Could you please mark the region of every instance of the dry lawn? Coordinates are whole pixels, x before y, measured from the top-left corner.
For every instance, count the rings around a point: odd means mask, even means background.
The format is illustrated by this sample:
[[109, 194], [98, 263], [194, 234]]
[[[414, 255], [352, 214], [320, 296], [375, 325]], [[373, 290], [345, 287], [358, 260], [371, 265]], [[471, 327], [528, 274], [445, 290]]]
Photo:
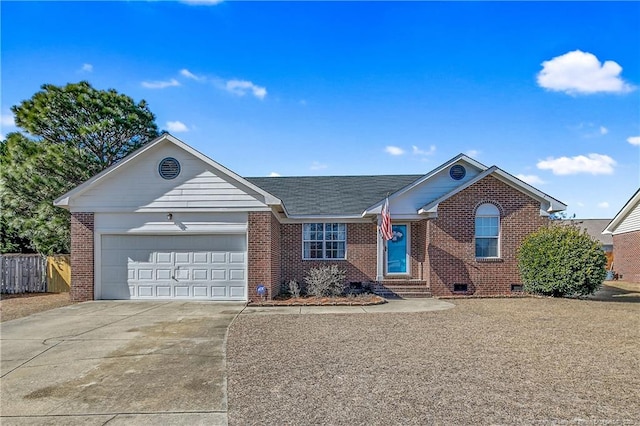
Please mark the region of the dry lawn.
[[26, 293], [13, 295], [2, 294], [0, 301], [0, 322], [11, 320], [27, 316], [36, 313], [75, 303], [70, 301], [69, 297], [69, 293]]
[[538, 298], [454, 300], [455, 308], [440, 312], [412, 314], [379, 314], [239, 316], [230, 329], [227, 348], [229, 404], [229, 420], [232, 425], [266, 424], [399, 425], [502, 425], [525, 424], [548, 425], [640, 425], [640, 302], [640, 297], [614, 291], [604, 301]]

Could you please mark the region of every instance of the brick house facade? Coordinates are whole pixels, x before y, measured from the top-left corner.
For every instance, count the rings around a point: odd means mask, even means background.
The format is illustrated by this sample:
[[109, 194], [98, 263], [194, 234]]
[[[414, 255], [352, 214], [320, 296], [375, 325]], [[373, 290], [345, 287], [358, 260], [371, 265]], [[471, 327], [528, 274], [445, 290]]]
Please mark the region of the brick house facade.
[[[565, 210], [565, 205], [496, 167], [489, 167], [461, 154], [424, 175], [343, 176], [306, 177], [242, 178], [170, 135], [164, 135], [55, 201], [56, 205], [71, 210], [72, 262], [72, 299], [76, 301], [109, 298], [162, 299], [254, 300], [260, 297], [274, 298], [289, 280], [303, 281], [310, 268], [334, 263], [346, 271], [347, 282], [372, 283], [389, 288], [408, 286], [422, 288], [437, 296], [457, 294], [490, 295], [509, 294], [520, 281], [515, 254], [524, 237], [544, 225], [550, 212]], [[383, 204], [388, 205], [394, 233], [393, 240], [386, 241], [380, 231]], [[266, 288], [265, 296], [257, 294], [258, 285]], [[163, 170], [177, 171], [173, 176], [163, 175]], [[179, 167], [162, 168], [166, 161]]]
[[609, 224], [603, 233], [613, 235], [613, 269], [621, 280], [640, 283], [640, 188], [636, 192], [616, 215]]

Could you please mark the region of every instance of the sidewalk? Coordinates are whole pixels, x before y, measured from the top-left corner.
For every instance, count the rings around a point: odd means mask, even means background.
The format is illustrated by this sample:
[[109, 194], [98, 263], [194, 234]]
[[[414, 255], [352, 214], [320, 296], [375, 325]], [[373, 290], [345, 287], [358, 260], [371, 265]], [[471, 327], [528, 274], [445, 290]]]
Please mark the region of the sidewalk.
[[269, 306], [249, 305], [242, 311], [241, 315], [269, 315], [292, 314], [348, 314], [371, 313], [408, 313], [438, 311], [449, 309], [455, 307], [455, 304], [438, 299], [430, 298], [421, 298], [419, 299], [412, 299], [390, 300], [383, 304], [378, 305], [360, 306]]

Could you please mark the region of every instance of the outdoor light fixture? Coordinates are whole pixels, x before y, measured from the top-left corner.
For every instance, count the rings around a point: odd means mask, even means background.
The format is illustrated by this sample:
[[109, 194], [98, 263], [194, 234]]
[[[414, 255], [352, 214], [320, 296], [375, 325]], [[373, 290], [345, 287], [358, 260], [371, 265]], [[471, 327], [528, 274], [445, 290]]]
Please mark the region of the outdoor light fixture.
[[171, 221], [173, 217], [172, 213], [168, 213], [167, 216], [167, 220], [170, 221]]

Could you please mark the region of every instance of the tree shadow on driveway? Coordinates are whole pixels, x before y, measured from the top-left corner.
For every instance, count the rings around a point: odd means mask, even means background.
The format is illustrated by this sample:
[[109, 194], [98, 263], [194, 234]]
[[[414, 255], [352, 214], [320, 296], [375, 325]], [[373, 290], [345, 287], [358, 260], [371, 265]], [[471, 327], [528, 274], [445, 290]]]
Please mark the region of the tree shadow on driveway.
[[640, 284], [620, 281], [606, 281], [601, 288], [593, 295], [586, 297], [587, 300], [610, 302], [635, 303], [640, 303]]

